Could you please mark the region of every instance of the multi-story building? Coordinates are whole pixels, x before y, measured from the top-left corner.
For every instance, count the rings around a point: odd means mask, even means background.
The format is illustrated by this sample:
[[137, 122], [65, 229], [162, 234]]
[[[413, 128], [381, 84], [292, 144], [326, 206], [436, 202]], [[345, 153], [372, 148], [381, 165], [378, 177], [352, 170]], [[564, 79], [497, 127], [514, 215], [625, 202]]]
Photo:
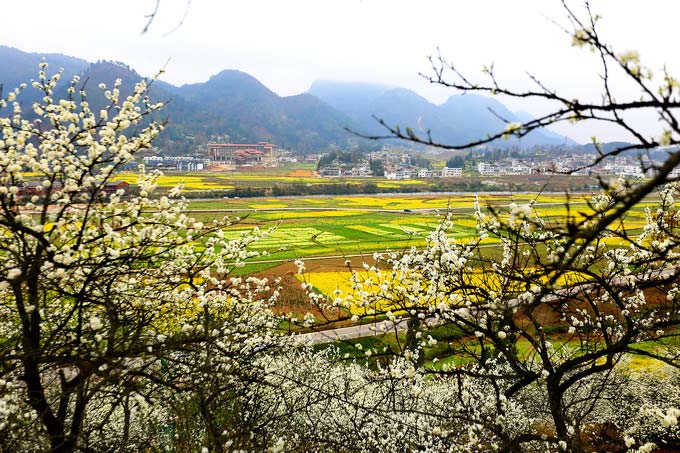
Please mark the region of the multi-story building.
[[411, 179], [412, 175], [412, 171], [405, 169], [399, 169], [395, 171], [390, 173], [386, 173], [385, 176], [388, 179], [400, 180], [405, 179]]
[[444, 167], [441, 172], [441, 177], [461, 177], [462, 175], [462, 168], [458, 167]]
[[217, 166], [246, 166], [251, 165], [276, 166], [277, 162], [276, 155], [276, 145], [266, 142], [260, 142], [255, 144], [215, 143], [208, 144], [209, 156], [212, 165]]
[[200, 171], [207, 170], [210, 165], [210, 160], [201, 157], [185, 156], [145, 156], [143, 159], [145, 166], [149, 169], [174, 170], [181, 171]]

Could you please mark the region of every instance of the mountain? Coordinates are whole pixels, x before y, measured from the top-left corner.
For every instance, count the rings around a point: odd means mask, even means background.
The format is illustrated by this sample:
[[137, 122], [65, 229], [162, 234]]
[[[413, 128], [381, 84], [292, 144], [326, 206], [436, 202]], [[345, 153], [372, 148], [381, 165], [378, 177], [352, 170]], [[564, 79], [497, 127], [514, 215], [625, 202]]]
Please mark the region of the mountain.
[[449, 97], [440, 107], [448, 124], [456, 129], [456, 144], [484, 138], [488, 135], [501, 132], [505, 129], [507, 122], [518, 122], [517, 117], [513, 114], [501, 103], [494, 99], [483, 96], [468, 93]]
[[[543, 128], [532, 132], [532, 134], [547, 135], [549, 139], [554, 140], [554, 145], [561, 145], [576, 146], [579, 144], [571, 139], [565, 136], [563, 136], [547, 128]], [[519, 122], [528, 122], [537, 119], [532, 115], [525, 111], [516, 111], [514, 113], [517, 118]]]
[[525, 111], [515, 111], [514, 113], [517, 118], [522, 122], [526, 122], [534, 120], [535, 118], [533, 115]]
[[370, 104], [368, 100], [376, 99], [394, 87], [376, 84], [357, 82], [348, 82], [321, 80], [314, 82], [308, 92], [351, 117], [353, 118], [370, 117], [372, 113]]
[[383, 119], [388, 125], [399, 125], [403, 127], [407, 126], [413, 128], [415, 132], [425, 134], [428, 129], [432, 130], [433, 138], [444, 140], [449, 138], [447, 132], [449, 128], [442, 120], [438, 107], [432, 104], [423, 97], [412, 91], [404, 88], [397, 88], [374, 84], [350, 82], [326, 81], [315, 81], [308, 92], [345, 114], [353, 121], [356, 132], [367, 135], [383, 135], [388, 131], [378, 123], [375, 118]]
[[[448, 128], [441, 118], [437, 107], [413, 91], [402, 88], [396, 88], [387, 91], [370, 103], [370, 109], [377, 118], [381, 118], [389, 125], [400, 125], [402, 129], [406, 126], [410, 127], [417, 133], [423, 134], [430, 129], [435, 140], [446, 140], [448, 136], [444, 135]], [[376, 127], [373, 120], [369, 126]], [[384, 128], [380, 128], [383, 134], [385, 132]]]
[[31, 81], [38, 78], [39, 66], [43, 57], [49, 65], [46, 72], [50, 74], [56, 72], [59, 68], [63, 68], [62, 80], [70, 81], [73, 76], [79, 74], [87, 68], [90, 63], [84, 60], [60, 54], [41, 54], [24, 52], [14, 48], [0, 45], [0, 60], [2, 64], [0, 68], [0, 83], [3, 95], [25, 83], [29, 85], [23, 92], [21, 96], [22, 104], [28, 106], [41, 99], [43, 95], [29, 86]]
[[[159, 81], [152, 81], [149, 90], [151, 102], [165, 102], [167, 107], [155, 113], [146, 120], [167, 121], [167, 126], [156, 141], [157, 146], [165, 151], [178, 154], [193, 151], [195, 143], [187, 138], [192, 136], [190, 121], [200, 110], [193, 104], [177, 94], [175, 86]], [[81, 80], [86, 81], [84, 86], [90, 108], [96, 112], [108, 107], [109, 103], [99, 86], [102, 82], [110, 89], [117, 79], [121, 79], [120, 91], [122, 99], [132, 93], [136, 84], [144, 77], [122, 62], [100, 61], [88, 66], [81, 74]], [[65, 97], [67, 86], [62, 84], [60, 95]]]
[[[626, 142], [618, 142], [608, 142], [599, 144], [600, 150], [604, 153], [610, 153], [619, 149], [631, 146], [633, 144]], [[575, 152], [580, 152], [593, 153], [597, 152], [596, 146], [592, 143], [586, 143], [588, 144], [581, 145], [575, 148]], [[626, 152], [628, 154], [632, 154], [634, 155], [643, 150], [634, 148]]]
[[[280, 97], [247, 73], [234, 70], [224, 70], [202, 83], [188, 84], [178, 87], [165, 83], [154, 83], [151, 89], [151, 95], [154, 101], [169, 101], [161, 114], [168, 122], [168, 126], [159, 139], [159, 146], [169, 153], [184, 153], [204, 144], [219, 136], [237, 142], [249, 142], [270, 141], [283, 148], [290, 148], [302, 151], [314, 151], [325, 148], [332, 143], [343, 146], [357, 139], [342, 128], [353, 124], [350, 119], [313, 96], [306, 94], [288, 97]], [[122, 79], [121, 93], [127, 94], [141, 77], [130, 68], [117, 63], [100, 62], [89, 67], [84, 73], [95, 82], [94, 86], [108, 77], [109, 82], [117, 77]]]
[[[458, 129], [457, 143], [468, 142], [503, 132], [508, 122], [523, 122], [535, 119], [525, 112], [519, 116], [508, 109], [505, 105], [493, 98], [469, 93], [450, 96], [445, 103], [440, 106], [446, 113], [446, 120]], [[547, 145], [575, 145], [576, 143], [570, 139], [555, 133], [547, 129], [539, 129], [531, 132], [520, 139], [512, 138], [506, 141], [502, 140], [494, 142], [495, 146], [505, 144], [526, 146]]]
[[[352, 126], [352, 120], [315, 97], [308, 94], [285, 97], [281, 97], [270, 90], [253, 77], [243, 72], [234, 70], [225, 70], [213, 76], [206, 82], [181, 86], [175, 93], [198, 108], [193, 116], [184, 120], [190, 124], [194, 135], [208, 138], [216, 134], [227, 134], [236, 142], [261, 141], [271, 141], [282, 147], [308, 151], [322, 149], [332, 143], [343, 146], [357, 139], [343, 129]], [[172, 104], [168, 106], [170, 115], [173, 111]]]
[[[387, 124], [410, 128], [424, 137], [429, 130], [434, 140], [443, 143], [461, 144], [503, 130], [505, 124], [498, 116], [511, 121], [519, 121], [518, 117], [494, 99], [469, 94], [450, 97], [443, 105], [435, 105], [411, 90], [375, 84], [326, 81], [316, 81], [307, 93], [285, 97], [279, 96], [249, 74], [235, 70], [224, 70], [204, 82], [176, 86], [160, 81], [154, 81], [150, 89], [151, 100], [166, 102], [166, 107], [152, 118], [167, 121], [168, 125], [156, 143], [167, 154], [181, 154], [193, 151], [216, 139], [238, 142], [270, 141], [281, 147], [306, 152], [316, 152], [334, 145], [345, 147], [361, 144], [365, 147], [380, 146], [373, 142], [366, 142], [345, 129], [368, 135], [384, 135], [387, 131], [373, 119], [372, 115], [385, 120]], [[59, 54], [47, 54], [48, 76], [63, 66], [64, 72], [55, 96], [66, 96], [67, 82], [74, 74], [79, 74], [92, 110], [97, 111], [107, 106], [107, 102], [98, 86], [101, 82], [110, 87], [118, 77], [121, 81], [121, 96], [129, 94], [142, 76], [124, 63], [107, 61], [91, 62]], [[7, 89], [36, 78], [42, 55], [0, 46], [0, 83]], [[521, 140], [520, 145], [572, 143], [567, 139], [547, 131], [536, 131]], [[29, 86], [18, 99], [25, 107], [42, 98], [41, 93]], [[511, 140], [505, 142], [498, 141], [499, 146], [518, 143]], [[24, 109], [29, 118], [31, 109]]]
[[[367, 134], [385, 134], [385, 129], [379, 126], [372, 116], [383, 119], [388, 125], [412, 128], [416, 134], [426, 137], [428, 129], [434, 141], [449, 144], [461, 145], [505, 130], [506, 122], [522, 122], [521, 118], [495, 99], [469, 93], [451, 96], [446, 102], [440, 105], [435, 105], [412, 91], [401, 88], [391, 88], [378, 85], [323, 81], [313, 82], [309, 92], [349, 116], [358, 126], [360, 131]], [[546, 144], [573, 145], [573, 141], [548, 130], [535, 130], [521, 139], [497, 140], [493, 144], [497, 146], [519, 145], [526, 146], [542, 145]]]
[[[355, 126], [349, 117], [309, 94], [285, 97], [278, 96], [253, 77], [241, 71], [227, 70], [214, 75], [207, 82], [176, 86], [160, 81], [154, 81], [150, 90], [151, 100], [166, 102], [166, 107], [155, 115], [156, 119], [167, 120], [168, 125], [156, 143], [163, 151], [173, 154], [189, 152], [217, 137], [244, 142], [270, 141], [281, 147], [306, 152], [318, 151], [334, 144], [343, 147], [355, 144], [360, 140], [343, 128]], [[105, 61], [94, 63], [58, 54], [47, 54], [48, 76], [63, 66], [64, 72], [55, 96], [66, 96], [67, 82], [76, 74], [80, 74], [92, 111], [98, 111], [108, 105], [98, 85], [103, 82], [110, 88], [118, 77], [122, 80], [121, 97], [129, 94], [142, 76], [124, 63]], [[0, 57], [4, 58], [0, 70], [0, 84], [13, 87], [36, 78], [42, 56], [0, 46]], [[30, 86], [18, 98], [19, 102], [29, 106], [43, 96]], [[27, 116], [31, 115], [30, 109], [25, 109]]]
[[41, 54], [24, 52], [14, 48], [0, 45], [0, 61], [2, 61], [0, 68], [0, 80], [5, 90], [12, 90], [23, 83], [27, 83], [38, 77], [39, 65], [44, 57], [51, 71], [55, 71], [60, 68], [64, 68], [63, 77], [67, 80], [71, 80], [72, 76], [80, 73], [91, 64], [81, 59], [60, 54]]

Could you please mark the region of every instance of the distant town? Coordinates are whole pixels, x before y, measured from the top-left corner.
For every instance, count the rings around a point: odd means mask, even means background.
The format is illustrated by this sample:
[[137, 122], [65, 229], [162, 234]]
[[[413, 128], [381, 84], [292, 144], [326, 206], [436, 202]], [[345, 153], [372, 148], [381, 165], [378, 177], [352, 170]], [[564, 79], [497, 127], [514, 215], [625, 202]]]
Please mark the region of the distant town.
[[[284, 150], [269, 142], [252, 143], [208, 143], [202, 152], [181, 156], [145, 155], [142, 160], [146, 168], [161, 169], [167, 171], [198, 172], [209, 171], [215, 172], [244, 170], [249, 167], [276, 167], [291, 164], [303, 163], [316, 165], [315, 175], [321, 178], [354, 177], [379, 177], [395, 180], [437, 178], [453, 178], [465, 176], [476, 176], [487, 177], [513, 175], [566, 174], [578, 176], [616, 175], [631, 178], [649, 177], [656, 162], [647, 155], [643, 157], [630, 153], [609, 159], [592, 166], [593, 154], [568, 150], [486, 150], [455, 155], [446, 160], [439, 155], [429, 158], [421, 150], [409, 149], [385, 144], [379, 151], [335, 150], [314, 154], [297, 154], [289, 150]], [[680, 176], [680, 172], [676, 168], [674, 176]]]

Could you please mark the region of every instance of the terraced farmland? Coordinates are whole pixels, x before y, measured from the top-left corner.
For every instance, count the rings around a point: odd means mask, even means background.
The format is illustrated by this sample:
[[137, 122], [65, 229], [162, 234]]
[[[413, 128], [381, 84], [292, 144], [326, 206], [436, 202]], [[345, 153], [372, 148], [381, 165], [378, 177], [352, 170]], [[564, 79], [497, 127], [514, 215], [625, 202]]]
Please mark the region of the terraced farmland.
[[[428, 233], [434, 229], [447, 211], [451, 213], [454, 227], [451, 233], [458, 240], [475, 237], [477, 232], [474, 216], [475, 194], [444, 194], [440, 195], [420, 195], [340, 196], [205, 200], [189, 202], [191, 216], [207, 222], [218, 216], [227, 215], [243, 219], [225, 232], [228, 237], [235, 239], [256, 227], [265, 232], [264, 237], [254, 244], [252, 248], [270, 254], [256, 259], [241, 271], [245, 273], [268, 270], [273, 276], [288, 273], [291, 277], [295, 270], [290, 261], [300, 258], [308, 262], [308, 281], [322, 293], [331, 298], [337, 288], [347, 295], [349, 287], [349, 274], [344, 264], [347, 258], [358, 257], [354, 265], [378, 251], [403, 249], [424, 246]], [[548, 222], [555, 223], [563, 222], [567, 215], [576, 216], [589, 211], [587, 201], [591, 195], [577, 195], [570, 198], [568, 211], [565, 205], [566, 197], [561, 194], [547, 194], [543, 195], [498, 193], [477, 195], [480, 206], [499, 208], [514, 203], [520, 204], [535, 200], [535, 212]], [[645, 225], [644, 203], [626, 219], [625, 228], [634, 233]], [[617, 238], [610, 238], [611, 245], [616, 245]]]
[[[316, 256], [335, 256], [362, 253], [369, 253], [377, 250], [396, 249], [424, 244], [425, 234], [437, 225], [437, 217], [433, 214], [415, 214], [406, 216], [402, 213], [380, 212], [368, 212], [360, 210], [303, 211], [265, 212], [251, 212], [246, 219], [226, 232], [228, 237], [235, 238], [249, 231], [256, 225], [263, 230], [274, 227], [271, 231], [267, 231], [266, 236], [255, 243], [252, 248], [270, 251], [269, 259], [284, 258], [300, 258]], [[469, 237], [475, 234], [474, 228], [464, 227], [457, 232], [457, 236]]]
[[[452, 196], [373, 196], [305, 197], [215, 200], [190, 202], [189, 207], [191, 215], [203, 221], [209, 221], [217, 216], [226, 215], [243, 219], [226, 233], [235, 238], [257, 226], [262, 230], [275, 228], [253, 246], [257, 249], [271, 251], [271, 258], [301, 258], [313, 256], [330, 256], [368, 252], [422, 245], [428, 232], [432, 231], [440, 221], [445, 212], [451, 212], [454, 226], [452, 234], [457, 240], [476, 236], [476, 223], [474, 219], [474, 196], [465, 194]], [[563, 221], [568, 214], [578, 216], [580, 212], [587, 212], [586, 196], [571, 197], [569, 213], [565, 207], [563, 195], [543, 195], [538, 197], [527, 194], [486, 194], [479, 197], [479, 205], [498, 207], [514, 203], [526, 203], [531, 199], [536, 199], [535, 212], [547, 221], [557, 223]], [[641, 208], [629, 216], [625, 228], [632, 230], [642, 228], [645, 212]]]

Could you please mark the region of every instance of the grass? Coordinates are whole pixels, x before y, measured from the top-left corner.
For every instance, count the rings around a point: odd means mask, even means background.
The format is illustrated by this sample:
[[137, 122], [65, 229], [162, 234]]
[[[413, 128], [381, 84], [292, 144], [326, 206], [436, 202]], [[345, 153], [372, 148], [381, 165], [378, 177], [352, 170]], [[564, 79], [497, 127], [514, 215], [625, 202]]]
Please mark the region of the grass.
[[[255, 259], [237, 272], [242, 275], [272, 268], [278, 263], [262, 263], [261, 261], [302, 259], [311, 257], [371, 254], [376, 251], [395, 250], [425, 246], [427, 234], [434, 229], [441, 220], [436, 211], [450, 209], [453, 222], [452, 235], [460, 240], [476, 237], [477, 231], [474, 216], [474, 194], [456, 194], [452, 195], [376, 196], [279, 197], [265, 197], [253, 199], [229, 199], [193, 201], [189, 203], [190, 215], [206, 223], [225, 214], [243, 219], [226, 230], [227, 236], [233, 239], [257, 226], [263, 231], [275, 225], [275, 230], [251, 246], [256, 250], [269, 252], [268, 256]], [[580, 212], [587, 212], [586, 196], [572, 196], [569, 200], [570, 212], [565, 208], [565, 195], [545, 194], [483, 194], [479, 196], [481, 206], [501, 207], [513, 203], [522, 204], [536, 199], [535, 211], [549, 223], [563, 223], [568, 214], [576, 215]], [[329, 296], [338, 288], [348, 295], [349, 273], [336, 273], [309, 274], [313, 284], [320, 292]], [[645, 223], [644, 203], [629, 214], [624, 227], [635, 235]], [[604, 241], [616, 247], [620, 239], [610, 238]], [[497, 253], [489, 242], [489, 257]]]
[[[441, 220], [436, 211], [450, 209], [454, 226], [451, 234], [458, 239], [474, 238], [477, 234], [474, 216], [474, 196], [469, 193], [455, 195], [371, 196], [289, 197], [285, 198], [229, 199], [191, 201], [188, 206], [191, 216], [206, 223], [217, 217], [227, 215], [242, 219], [227, 230], [227, 236], [235, 238], [257, 226], [264, 230], [276, 225], [276, 231], [253, 245], [253, 249], [270, 252], [270, 256], [256, 260], [284, 260], [320, 256], [341, 256], [368, 253], [390, 249], [398, 251], [413, 246], [424, 247], [427, 233], [433, 230]], [[538, 196], [527, 194], [485, 194], [479, 198], [482, 205], [506, 206], [510, 203], [525, 203], [537, 198], [535, 210], [548, 222], [557, 223], [565, 221], [567, 213], [564, 196], [551, 194]], [[644, 224], [643, 206], [639, 206], [627, 219], [624, 227], [636, 234]], [[585, 197], [574, 196], [570, 200], [571, 212], [586, 211]], [[254, 263], [245, 269], [255, 271], [273, 266]], [[613, 246], [619, 239], [607, 239]]]
[[[424, 365], [425, 369], [436, 372], [441, 371], [447, 366], [460, 366], [472, 363], [474, 359], [456, 352], [462, 346], [471, 354], [479, 353], [479, 346], [476, 339], [472, 337], [465, 337], [460, 329], [452, 325], [443, 325], [423, 332], [424, 337], [430, 336], [436, 340], [436, 344], [424, 346], [423, 350], [425, 355]], [[332, 347], [337, 348], [341, 357], [368, 361], [377, 360], [380, 355], [386, 352], [399, 352], [405, 345], [405, 331], [397, 334], [392, 333], [316, 345], [317, 349]], [[621, 363], [631, 372], [661, 372], [666, 366], [660, 361], [647, 357], [627, 353]], [[580, 344], [577, 340], [569, 341], [557, 332], [549, 333], [550, 341], [557, 347], [564, 347], [571, 348], [575, 351], [579, 350]], [[535, 354], [534, 350], [526, 340], [521, 339], [514, 345], [520, 357], [529, 357]], [[635, 346], [639, 349], [649, 351], [658, 350], [659, 346], [652, 341], [646, 341]], [[374, 351], [371, 358], [367, 358], [366, 353], [370, 348]], [[677, 347], [676, 340], [672, 346]]]
[[[241, 223], [230, 228], [227, 234], [235, 237], [255, 226], [265, 229], [275, 224], [278, 228], [267, 237], [254, 245], [257, 250], [270, 250], [270, 255], [257, 260], [289, 259], [371, 252], [386, 249], [396, 250], [424, 245], [427, 232], [435, 228], [439, 221], [435, 211], [450, 209], [453, 217], [454, 235], [458, 238], [475, 237], [476, 223], [473, 217], [475, 196], [469, 194], [452, 195], [378, 196], [348, 196], [229, 199], [190, 202], [191, 215], [205, 221], [227, 212], [216, 212], [230, 209], [229, 215], [247, 216]], [[562, 195], [548, 194], [537, 196], [529, 194], [485, 194], [479, 196], [481, 206], [499, 207], [514, 203], [520, 204], [535, 200], [535, 211], [549, 223], [563, 223], [567, 216], [590, 212], [587, 203], [588, 196], [573, 196], [569, 201], [570, 211], [565, 208], [566, 197]], [[458, 348], [450, 343], [462, 344], [474, 351], [475, 340], [463, 338], [455, 327], [441, 326], [427, 333], [439, 341], [425, 349], [426, 368], [439, 369], [446, 364], [462, 365], [470, 360], [457, 353]], [[335, 344], [343, 355], [364, 360], [366, 349], [384, 350], [397, 350], [404, 342], [404, 333], [339, 342]], [[321, 293], [333, 298], [336, 289], [342, 291], [343, 295], [350, 294], [349, 272], [311, 272], [304, 277]], [[624, 227], [635, 235], [645, 224], [644, 208], [654, 200], [648, 200], [635, 208], [626, 219]], [[236, 271], [240, 275], [262, 271], [278, 265], [278, 263], [256, 263], [257, 259]], [[654, 367], [650, 359], [631, 357], [627, 366], [632, 370]], [[547, 332], [555, 339], [555, 344], [561, 341], [570, 348], [562, 327]], [[516, 345], [521, 354], [531, 354], [528, 343], [520, 341]], [[616, 247], [619, 240], [612, 238], [605, 241]], [[491, 256], [496, 252], [492, 246], [487, 251]], [[238, 180], [244, 182], [249, 180], [245, 175]], [[259, 176], [253, 176], [249, 178], [254, 182]], [[655, 346], [644, 344], [643, 348]]]
[[[402, 214], [381, 212], [373, 213], [360, 210], [342, 211], [323, 211], [287, 211], [277, 212], [261, 211], [235, 214], [248, 214], [248, 217], [226, 230], [227, 237], [234, 239], [249, 232], [256, 226], [263, 230], [276, 226], [268, 235], [253, 244], [253, 249], [270, 251], [270, 259], [283, 258], [296, 258], [314, 256], [330, 256], [368, 252], [389, 249], [400, 249], [414, 245], [424, 245], [424, 235], [416, 236], [408, 231], [426, 233], [429, 225], [436, 225], [436, 219], [432, 214], [412, 215], [406, 222]], [[204, 212], [191, 212], [192, 217], [205, 222], [216, 217], [216, 213]], [[460, 228], [459, 236], [469, 235], [474, 231], [470, 228]]]

